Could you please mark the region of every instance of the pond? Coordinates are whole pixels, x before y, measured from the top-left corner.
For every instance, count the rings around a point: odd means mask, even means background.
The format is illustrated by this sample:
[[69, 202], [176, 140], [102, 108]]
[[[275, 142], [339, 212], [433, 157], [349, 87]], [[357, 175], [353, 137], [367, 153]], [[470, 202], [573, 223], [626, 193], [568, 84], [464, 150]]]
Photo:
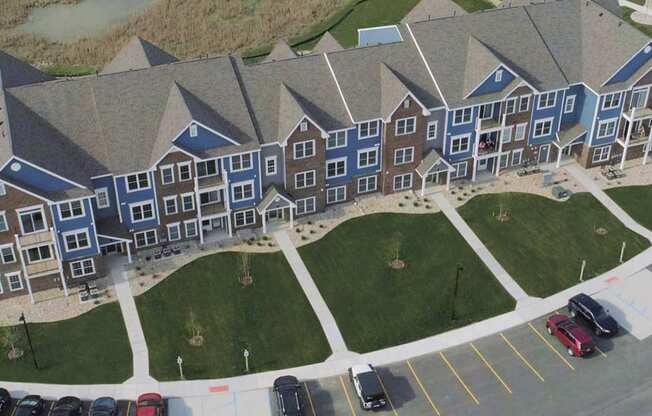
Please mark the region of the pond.
[[154, 0], [84, 0], [77, 4], [69, 5], [61, 4], [40, 8], [34, 8], [27, 21], [16, 28], [17, 32], [30, 34], [42, 37], [55, 42], [70, 42], [83, 37], [91, 37], [103, 34], [112, 26], [125, 21], [134, 14], [144, 11]]

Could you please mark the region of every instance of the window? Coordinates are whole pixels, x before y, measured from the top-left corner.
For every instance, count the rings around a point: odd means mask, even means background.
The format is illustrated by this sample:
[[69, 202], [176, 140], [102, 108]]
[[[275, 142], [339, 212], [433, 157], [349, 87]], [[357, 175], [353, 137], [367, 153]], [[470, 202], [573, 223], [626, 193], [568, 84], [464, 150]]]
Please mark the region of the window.
[[408, 147], [406, 148], [399, 148], [394, 151], [394, 165], [396, 166], [405, 164], [413, 162], [414, 158], [414, 147]]
[[171, 196], [169, 197], [165, 197], [164, 200], [164, 206], [165, 214], [169, 216], [169, 215], [173, 215], [178, 213], [177, 198], [176, 196]]
[[106, 188], [99, 188], [95, 191], [97, 206], [100, 209], [109, 208], [110, 206], [110, 200], [108, 192], [108, 188], [104, 187]]
[[6, 216], [6, 212], [4, 211], [0, 211], [0, 232], [4, 232], [9, 230], [8, 223]]
[[2, 196], [6, 195], [6, 188], [4, 183], [0, 182], [0, 196]]
[[326, 178], [329, 179], [334, 178], [341, 177], [346, 175], [346, 158], [341, 158], [335, 160], [327, 161], [326, 166]]
[[310, 171], [302, 172], [295, 174], [295, 189], [302, 189], [311, 187], [315, 185], [315, 171]]
[[631, 108], [635, 109], [639, 109], [645, 107], [647, 101], [648, 93], [648, 88], [640, 89], [632, 91], [631, 100]]
[[9, 284], [9, 288], [11, 292], [22, 290], [23, 288], [23, 283], [22, 281], [20, 272], [15, 272], [17, 273], [7, 274], [6, 276]]
[[327, 140], [326, 148], [327, 150], [339, 148], [346, 147], [347, 144], [346, 131], [337, 131], [329, 136]]
[[427, 130], [426, 139], [429, 140], [434, 140], [437, 138], [438, 126], [438, 121], [430, 121], [427, 126]]
[[277, 173], [277, 156], [271, 156], [265, 158], [265, 172], [267, 176], [274, 175], [278, 174]]
[[522, 96], [520, 97], [519, 108], [519, 112], [524, 112], [529, 111], [530, 104], [530, 100], [531, 96], [527, 95], [528, 96]]
[[312, 213], [316, 211], [316, 197], [308, 197], [310, 198], [299, 199], [295, 201], [296, 205], [296, 211], [297, 215], [302, 215]]
[[237, 183], [232, 185], [232, 193], [233, 201], [236, 202], [249, 200], [254, 198], [254, 184], [252, 180], [247, 182], [243, 182]]
[[576, 97], [575, 95], [571, 95], [566, 97], [564, 107], [564, 113], [566, 114], [571, 113], [574, 111], [575, 107], [575, 103]]
[[501, 137], [502, 143], [510, 143], [512, 139], [512, 135], [514, 127], [515, 126], [506, 126], [502, 131]]
[[167, 166], [162, 166], [158, 169], [160, 169], [161, 181], [162, 185], [166, 185], [169, 184], [174, 183], [175, 180], [174, 175], [174, 166], [172, 165], [165, 165]]
[[500, 158], [499, 167], [501, 169], [505, 168], [508, 166], [509, 160], [509, 153], [504, 153], [506, 154], [501, 154]]
[[189, 221], [184, 222], [186, 238], [193, 238], [197, 236], [197, 222], [193, 220]]
[[249, 153], [245, 154], [237, 155], [231, 157], [231, 171], [236, 172], [251, 169], [252, 167], [252, 155]]
[[178, 173], [179, 181], [186, 181], [191, 180], [192, 176], [191, 171], [191, 162], [187, 161], [189, 162], [183, 162], [178, 164]]
[[552, 92], [548, 93], [544, 93], [539, 96], [538, 107], [540, 109], [546, 109], [554, 107], [556, 103], [556, 100], [557, 92]]
[[452, 177], [453, 179], [458, 178], [466, 177], [467, 175], [467, 168], [468, 162], [464, 161], [466, 162], [462, 162], [452, 165], [455, 170], [455, 172], [453, 172]]
[[90, 247], [90, 243], [87, 230], [77, 230], [72, 232], [63, 233], [64, 240], [66, 248], [66, 251], [73, 251], [78, 250], [85, 249]]
[[235, 219], [235, 227], [242, 227], [255, 224], [256, 222], [254, 209], [249, 210], [236, 212], [234, 215]]
[[605, 146], [594, 149], [592, 160], [593, 164], [594, 163], [604, 162], [609, 160], [610, 154], [611, 146]]
[[358, 193], [360, 194], [365, 193], [372, 192], [377, 190], [377, 176], [368, 176], [366, 177], [358, 178], [357, 184], [358, 188]]
[[140, 248], [149, 246], [157, 244], [158, 241], [156, 229], [147, 231], [136, 233], [134, 235], [135, 244], [136, 248]]
[[76, 261], [70, 263], [71, 273], [73, 278], [79, 278], [95, 274], [95, 265], [93, 259], [84, 259], [86, 260]]
[[180, 223], [176, 223], [172, 224], [168, 224], [167, 227], [167, 231], [168, 241], [177, 241], [181, 239]]
[[23, 234], [29, 234], [38, 232], [43, 231], [47, 229], [47, 225], [45, 222], [42, 206], [38, 208], [25, 210], [20, 212], [19, 214], [21, 229]]
[[300, 124], [300, 131], [302, 132], [306, 132], [308, 129], [308, 122], [306, 121], [302, 121]]
[[406, 174], [394, 176], [393, 187], [394, 191], [399, 191], [407, 189], [410, 189], [412, 186], [412, 173], [407, 173], [409, 174]]
[[366, 122], [359, 124], [359, 139], [363, 139], [378, 136], [379, 128], [377, 119], [376, 121]]
[[368, 167], [376, 165], [378, 162], [378, 148], [371, 148], [358, 151], [358, 167], [359, 169]]
[[507, 115], [514, 114], [516, 111], [516, 106], [517, 98], [513, 97], [506, 100], [506, 107], [505, 112]]
[[194, 193], [187, 193], [181, 195], [182, 211], [184, 212], [193, 211], [195, 208], [195, 200]]
[[533, 138], [537, 138], [545, 136], [550, 135], [552, 131], [552, 125], [553, 121], [552, 117], [547, 119], [539, 120], [535, 122]]
[[416, 131], [416, 117], [412, 117], [408, 118], [400, 119], [396, 121], [395, 134], [397, 136], [412, 134]]
[[453, 137], [451, 143], [451, 154], [456, 154], [466, 152], [470, 149], [470, 136], [468, 135]]
[[191, 124], [189, 129], [189, 133], [190, 137], [194, 138], [198, 136], [198, 128], [196, 124]]
[[70, 219], [81, 217], [84, 215], [84, 210], [82, 205], [82, 201], [76, 201], [64, 202], [59, 204], [59, 212], [61, 220], [65, 220]]
[[485, 104], [480, 106], [479, 114], [479, 118], [482, 120], [489, 119], [493, 117], [494, 107], [493, 103], [491, 104]]
[[463, 108], [465, 109], [461, 109], [455, 110], [454, 115], [453, 125], [459, 125], [468, 123], [471, 121], [472, 113], [472, 108]]
[[152, 219], [154, 218], [153, 201], [148, 201], [134, 204], [130, 204], [130, 210], [132, 223], [140, 222]]
[[606, 95], [605, 96], [603, 101], [602, 110], [604, 110], [618, 108], [620, 105], [621, 93], [614, 93]]
[[294, 144], [294, 159], [296, 160], [311, 157], [315, 155], [315, 151], [314, 140], [309, 140], [307, 141], [298, 142]]
[[26, 251], [29, 263], [36, 263], [47, 260], [52, 259], [52, 252], [49, 245], [44, 245], [40, 246], [27, 249]]
[[16, 258], [13, 247], [13, 244], [7, 244], [9, 245], [0, 246], [0, 260], [1, 258], [3, 264], [7, 264], [16, 262]]
[[340, 187], [331, 188], [327, 189], [326, 200], [327, 204], [331, 204], [346, 201], [346, 186], [338, 186]]
[[514, 150], [512, 154], [512, 166], [516, 166], [521, 164], [522, 162], [523, 149], [517, 149], [519, 150]]
[[201, 178], [201, 177], [212, 176], [217, 175], [217, 164], [216, 160], [209, 160], [205, 161], [197, 162], [197, 176]]
[[610, 119], [608, 120], [600, 121], [598, 126], [598, 130], [597, 137], [599, 139], [607, 137], [613, 136], [615, 132], [617, 123], [617, 119]]
[[202, 193], [201, 193], [199, 197], [200, 201], [200, 205], [202, 205], [202, 206], [221, 202], [220, 192], [217, 190], [212, 190], [214, 191], [210, 191]]
[[135, 174], [127, 176], [127, 188], [128, 192], [132, 192], [149, 188], [149, 174], [146, 172], [142, 172], [144, 173]]
[[495, 74], [495, 82], [501, 82], [502, 80], [503, 74], [503, 70], [501, 69], [499, 70], [497, 70]]
[[527, 123], [523, 123], [516, 125], [516, 126], [514, 138], [515, 141], [520, 141], [525, 140], [526, 133], [527, 129]]
[[408, 98], [406, 98], [402, 104], [403, 104], [403, 108], [405, 109], [409, 109], [409, 108], [411, 104], [411, 100]]

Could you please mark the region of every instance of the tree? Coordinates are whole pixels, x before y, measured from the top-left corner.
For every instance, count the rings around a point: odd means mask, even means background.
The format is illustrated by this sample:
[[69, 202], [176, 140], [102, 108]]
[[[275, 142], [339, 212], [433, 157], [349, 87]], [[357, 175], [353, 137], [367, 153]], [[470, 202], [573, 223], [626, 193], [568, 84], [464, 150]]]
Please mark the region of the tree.
[[202, 334], [203, 332], [203, 327], [197, 319], [196, 315], [192, 309], [188, 312], [188, 318], [186, 324], [186, 328], [190, 336], [189, 341], [191, 345], [196, 346], [202, 346], [204, 338]]
[[385, 244], [387, 252], [389, 259], [389, 263], [391, 267], [397, 269], [401, 269], [405, 267], [405, 263], [401, 259], [402, 240], [402, 236], [400, 232], [396, 232], [389, 238]]
[[251, 265], [250, 254], [246, 252], [242, 252], [240, 255], [240, 281], [244, 286], [251, 284], [253, 281], [251, 274]]
[[0, 336], [0, 342], [4, 348], [9, 350], [9, 359], [16, 359], [23, 355], [23, 351], [17, 347], [22, 339], [20, 333], [16, 327], [3, 327]]

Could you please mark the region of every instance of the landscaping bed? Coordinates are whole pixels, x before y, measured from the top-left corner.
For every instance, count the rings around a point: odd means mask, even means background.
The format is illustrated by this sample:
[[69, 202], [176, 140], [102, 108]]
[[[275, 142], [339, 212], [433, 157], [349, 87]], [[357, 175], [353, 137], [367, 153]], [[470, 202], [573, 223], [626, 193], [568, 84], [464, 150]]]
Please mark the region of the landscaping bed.
[[604, 191], [616, 202], [636, 221], [643, 226], [652, 230], [652, 185], [646, 185], [644, 186], [627, 186], [608, 189]]
[[546, 297], [579, 283], [582, 260], [587, 260], [583, 279], [587, 280], [618, 266], [622, 243], [626, 242], [625, 261], [647, 248], [649, 244], [646, 239], [629, 230], [589, 193], [574, 194], [567, 202], [557, 202], [540, 196], [522, 193], [484, 194], [475, 197], [459, 209], [460, 214], [501, 264], [529, 295], [541, 297]]
[[[176, 357], [182, 356], [185, 379], [201, 379], [237, 376], [245, 373], [244, 348], [250, 351], [250, 373], [286, 368], [325, 361], [331, 352], [320, 325], [282, 253], [251, 254], [248, 259], [249, 273], [242, 273], [242, 257], [240, 253], [226, 252], [202, 257], [188, 264], [136, 299], [149, 349], [151, 374], [160, 381], [180, 379]], [[243, 274], [251, 275], [251, 281], [241, 282]], [[199, 336], [201, 346], [190, 345]]]
[[[28, 324], [39, 368], [35, 369], [22, 325], [15, 327], [15, 335], [20, 337], [15, 346], [25, 354], [19, 359], [11, 362], [7, 357], [8, 348], [3, 348], [3, 353], [0, 357], [0, 380], [7, 381], [67, 384], [89, 384], [122, 383], [132, 376], [132, 354], [118, 303], [111, 303], [96, 308], [78, 317], [58, 322]], [[3, 334], [6, 329], [1, 327]]]
[[[414, 341], [512, 310], [514, 302], [442, 213], [417, 215], [397, 214], [375, 214], [353, 219], [340, 225], [318, 241], [300, 248], [300, 254], [334, 316], [350, 350], [362, 353]], [[455, 321], [452, 313], [457, 262], [463, 266], [455, 302]]]

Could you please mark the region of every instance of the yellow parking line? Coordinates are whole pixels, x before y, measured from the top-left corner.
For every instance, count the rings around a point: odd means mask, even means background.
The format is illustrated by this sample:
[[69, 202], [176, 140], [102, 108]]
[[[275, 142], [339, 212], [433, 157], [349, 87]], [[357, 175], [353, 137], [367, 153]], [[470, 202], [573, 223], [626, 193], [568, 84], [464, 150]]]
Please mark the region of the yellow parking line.
[[14, 416], [17, 408], [17, 406], [14, 406], [11, 413], [11, 416]]
[[379, 374], [377, 372], [377, 376], [383, 390], [393, 412], [395, 416], [399, 416], [395, 408], [387, 390]]
[[130, 416], [130, 412], [131, 404], [133, 402], [129, 401], [128, 400], [128, 404], [127, 411], [125, 416]]
[[538, 335], [538, 336], [550, 349], [552, 351], [572, 370], [575, 371], [575, 369], [565, 357], [546, 339], [545, 338], [529, 321], [528, 325], [533, 332]]
[[472, 348], [487, 367], [493, 374], [496, 378], [503, 386], [509, 394], [512, 394], [512, 390], [499, 374], [497, 372], [494, 368], [488, 361], [481, 352], [477, 349], [473, 343], [469, 343]]
[[533, 374], [543, 382], [545, 382], [545, 380], [542, 376], [534, 367], [516, 348], [504, 335], [505, 334], [499, 333], [502, 338], [513, 351], [521, 360], [532, 372]]
[[605, 358], [607, 358], [607, 354], [604, 352], [596, 345], [596, 347], [595, 347], [598, 352]]
[[416, 373], [409, 360], [407, 360], [406, 363], [413, 375], [418, 384], [425, 396], [432, 408], [434, 412], [437, 416], [441, 416], [441, 414], [437, 407], [432, 400], [426, 390]]
[[443, 353], [444, 352], [439, 352], [440, 356], [445, 363], [463, 387], [474, 402], [478, 405], [479, 405], [479, 401], [457, 372], [452, 365], [448, 360]]
[[304, 386], [308, 399], [312, 411], [312, 415], [315, 416], [316, 416], [316, 414], [312, 399], [310, 391], [306, 383], [304, 381]]
[[357, 416], [353, 406], [347, 390], [341, 375], [339, 377], [340, 383], [343, 390], [352, 415], [353, 416]]
[[48, 412], [48, 416], [52, 414], [51, 413], [55, 403], [56, 402], [52, 401], [50, 407], [50, 408]]

